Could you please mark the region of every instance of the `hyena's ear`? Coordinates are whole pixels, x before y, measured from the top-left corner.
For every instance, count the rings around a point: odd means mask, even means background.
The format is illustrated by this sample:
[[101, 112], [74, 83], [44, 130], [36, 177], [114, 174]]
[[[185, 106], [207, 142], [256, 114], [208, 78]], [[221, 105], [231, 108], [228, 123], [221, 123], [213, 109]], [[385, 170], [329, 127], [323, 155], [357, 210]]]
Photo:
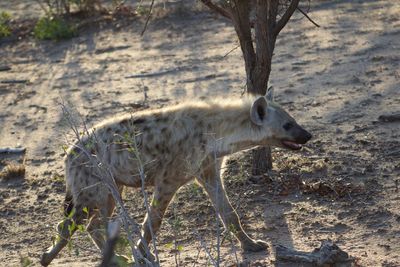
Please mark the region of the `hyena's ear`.
[[268, 101], [274, 101], [274, 89], [271, 85], [271, 87], [269, 87], [267, 91], [265, 96]]
[[255, 124], [259, 126], [262, 126], [263, 124], [263, 120], [265, 119], [267, 112], [267, 102], [265, 97], [263, 96], [261, 96], [254, 101], [251, 108], [250, 115], [251, 121]]

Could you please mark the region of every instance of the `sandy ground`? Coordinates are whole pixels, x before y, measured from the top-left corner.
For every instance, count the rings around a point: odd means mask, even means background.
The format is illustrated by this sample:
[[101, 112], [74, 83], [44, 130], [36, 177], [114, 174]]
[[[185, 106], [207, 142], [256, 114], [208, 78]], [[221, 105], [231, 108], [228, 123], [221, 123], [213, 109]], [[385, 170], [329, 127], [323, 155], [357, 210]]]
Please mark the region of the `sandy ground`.
[[[222, 247], [222, 266], [234, 266], [237, 260], [253, 266], [300, 266], [276, 261], [274, 247], [279, 244], [308, 252], [319, 245], [322, 240], [331, 239], [356, 259], [358, 266], [400, 266], [400, 195], [398, 185], [400, 178], [400, 123], [379, 121], [379, 115], [400, 113], [400, 1], [312, 1], [310, 15], [322, 26], [318, 29], [298, 13], [278, 37], [270, 83], [275, 87], [276, 99], [303, 125], [316, 136], [304, 151], [295, 153], [277, 149], [273, 153], [275, 160], [273, 172], [261, 178], [250, 177], [249, 153], [240, 153], [228, 161], [225, 180], [233, 202], [241, 216], [245, 227], [253, 236], [268, 241], [270, 248], [268, 253], [242, 255], [236, 242], [225, 241]], [[0, 71], [0, 147], [23, 146], [28, 148], [24, 156], [26, 171], [24, 178], [0, 181], [0, 266], [20, 266], [20, 259], [29, 260], [36, 266], [40, 255], [51, 243], [55, 223], [61, 219], [60, 207], [64, 194], [62, 155], [66, 138], [71, 132], [64, 121], [59, 103], [63, 101], [77, 109], [89, 125], [120, 112], [129, 112], [141, 108], [145, 97], [150, 107], [160, 107], [188, 99], [228, 95], [240, 97], [246, 82], [240, 48], [225, 56], [237, 44], [236, 35], [229, 22], [204, 11], [186, 11], [179, 5], [166, 3], [167, 10], [152, 20], [144, 37], [139, 37], [143, 24], [142, 20], [116, 21], [110, 26], [89, 27], [81, 31], [78, 37], [62, 42], [37, 41], [29, 37], [11, 41], [0, 41], [0, 66], [10, 66], [12, 70]], [[217, 224], [211, 205], [202, 191], [191, 184], [180, 191], [169, 209], [158, 240], [162, 266], [207, 265], [206, 253], [200, 247], [199, 234], [210, 244], [216, 241]], [[100, 255], [75, 247], [70, 250], [65, 249], [54, 262], [54, 266], [95, 266]], [[0, 6], [18, 18], [40, 14], [27, 0], [14, 5], [2, 0]], [[134, 218], [140, 221], [144, 211], [139, 193], [128, 189], [125, 198]], [[84, 235], [77, 235], [73, 242], [81, 247], [93, 247]], [[22, 159], [3, 154], [0, 168], [12, 161]], [[182, 249], [177, 256], [170, 244], [176, 240]], [[27, 83], [2, 83], [8, 80], [28, 80]], [[178, 229], [173, 222], [178, 219], [180, 223]]]

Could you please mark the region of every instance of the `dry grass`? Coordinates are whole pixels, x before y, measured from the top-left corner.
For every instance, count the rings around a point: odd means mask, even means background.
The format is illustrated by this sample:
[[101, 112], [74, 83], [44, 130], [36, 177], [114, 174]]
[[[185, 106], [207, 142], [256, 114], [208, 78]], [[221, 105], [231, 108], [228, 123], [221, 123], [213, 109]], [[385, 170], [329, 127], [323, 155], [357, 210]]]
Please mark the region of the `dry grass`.
[[0, 179], [7, 180], [23, 177], [25, 174], [26, 169], [24, 164], [9, 163], [0, 173]]

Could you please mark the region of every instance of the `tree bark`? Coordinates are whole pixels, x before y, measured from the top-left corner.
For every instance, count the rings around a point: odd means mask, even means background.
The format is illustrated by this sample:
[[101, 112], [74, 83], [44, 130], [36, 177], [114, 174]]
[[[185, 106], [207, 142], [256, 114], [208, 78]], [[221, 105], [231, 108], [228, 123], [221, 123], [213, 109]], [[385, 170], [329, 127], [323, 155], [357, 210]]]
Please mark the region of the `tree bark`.
[[253, 149], [252, 154], [253, 158], [252, 169], [252, 175], [260, 175], [266, 173], [267, 171], [272, 169], [272, 159], [271, 148], [269, 147], [258, 147], [260, 148]]

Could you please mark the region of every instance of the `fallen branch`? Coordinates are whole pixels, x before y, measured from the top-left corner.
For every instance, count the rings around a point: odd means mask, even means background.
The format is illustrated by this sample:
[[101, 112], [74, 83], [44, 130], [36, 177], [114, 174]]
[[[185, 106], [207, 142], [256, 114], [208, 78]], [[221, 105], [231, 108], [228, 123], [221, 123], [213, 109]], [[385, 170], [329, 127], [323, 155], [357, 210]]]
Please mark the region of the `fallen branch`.
[[0, 66], [0, 71], [7, 71], [11, 70], [11, 67], [6, 65], [2, 66]]
[[24, 84], [29, 82], [29, 80], [4, 80], [2, 81], [1, 82], [1, 83], [6, 84], [15, 84], [24, 83]]
[[7, 147], [5, 148], [0, 148], [0, 154], [6, 153], [10, 154], [14, 154], [21, 153], [25, 152], [26, 148], [22, 147], [18, 147], [14, 148]]
[[393, 113], [395, 114], [380, 115], [378, 118], [379, 121], [384, 122], [395, 122], [400, 121], [400, 113]]
[[313, 264], [316, 266], [330, 266], [333, 264], [339, 263], [343, 265], [340, 266], [351, 266], [351, 262], [353, 261], [353, 258], [349, 257], [348, 253], [347, 253], [342, 250], [335, 244], [331, 241], [323, 241], [320, 247], [315, 249], [311, 252], [307, 252], [299, 251], [282, 246], [276, 246], [276, 258], [280, 260], [302, 263], [308, 263]]

